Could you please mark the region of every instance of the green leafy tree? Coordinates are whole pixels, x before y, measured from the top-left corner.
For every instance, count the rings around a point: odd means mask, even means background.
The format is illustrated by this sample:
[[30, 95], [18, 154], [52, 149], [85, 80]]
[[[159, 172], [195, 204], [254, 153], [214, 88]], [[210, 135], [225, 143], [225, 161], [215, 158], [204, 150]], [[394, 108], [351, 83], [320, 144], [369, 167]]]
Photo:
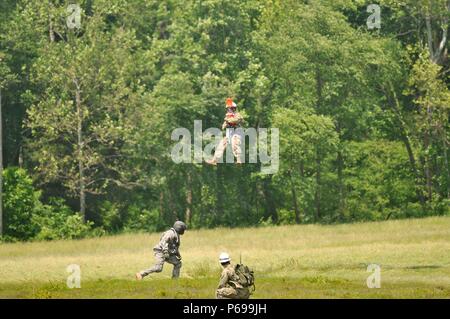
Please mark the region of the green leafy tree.
[[411, 75], [409, 79], [409, 93], [415, 97], [414, 102], [418, 108], [415, 117], [416, 129], [414, 132], [418, 140], [422, 142], [420, 158], [424, 168], [426, 184], [427, 196], [431, 200], [436, 189], [443, 198], [450, 199], [449, 194], [450, 194], [449, 183], [450, 179], [448, 153], [449, 140], [448, 136], [450, 132], [448, 122], [450, 111], [450, 91], [445, 83], [440, 79], [442, 67], [434, 63], [430, 58], [430, 54], [427, 49], [421, 54], [413, 67]]
[[8, 168], [3, 171], [4, 195], [4, 236], [20, 240], [27, 240], [33, 238], [37, 232], [37, 227], [32, 221], [32, 217], [35, 210], [40, 204], [39, 199], [41, 193], [35, 189], [31, 178], [24, 169], [14, 168]]
[[69, 207], [65, 205], [64, 200], [54, 198], [49, 200], [49, 204], [42, 204], [38, 205], [32, 217], [32, 222], [38, 230], [34, 238], [38, 240], [74, 239], [82, 238], [88, 235], [91, 230], [92, 223], [84, 223], [80, 215], [74, 213]]
[[296, 223], [300, 223], [302, 219], [300, 210], [302, 209], [307, 220], [313, 220], [318, 222], [322, 216], [320, 216], [321, 211], [317, 204], [321, 202], [318, 197], [327, 189], [322, 184], [319, 165], [323, 165], [330, 161], [330, 154], [336, 151], [338, 144], [338, 135], [335, 130], [332, 119], [324, 116], [309, 114], [299, 115], [297, 111], [281, 108], [274, 113], [273, 125], [280, 128], [281, 132], [280, 145], [281, 143], [282, 164], [281, 171], [278, 175], [280, 182], [279, 188], [287, 180], [290, 188]]
[[67, 188], [72, 196], [78, 197], [80, 213], [85, 220], [87, 201], [87, 194], [100, 194], [111, 184], [121, 187], [133, 187], [131, 169], [127, 151], [133, 148], [130, 138], [134, 135], [135, 123], [139, 120], [137, 108], [145, 105], [143, 89], [135, 75], [136, 50], [138, 42], [132, 32], [117, 28], [110, 32], [104, 31], [108, 26], [105, 20], [111, 8], [98, 3], [93, 9], [94, 15], [84, 17], [82, 30], [70, 30], [58, 25], [58, 29], [64, 30], [63, 40], [46, 42], [40, 50], [40, 56], [33, 66], [33, 81], [42, 88], [40, 94], [34, 96], [35, 102], [28, 112], [29, 118], [27, 125], [33, 134], [28, 144], [34, 160], [38, 163], [36, 169], [44, 182], [58, 182]]

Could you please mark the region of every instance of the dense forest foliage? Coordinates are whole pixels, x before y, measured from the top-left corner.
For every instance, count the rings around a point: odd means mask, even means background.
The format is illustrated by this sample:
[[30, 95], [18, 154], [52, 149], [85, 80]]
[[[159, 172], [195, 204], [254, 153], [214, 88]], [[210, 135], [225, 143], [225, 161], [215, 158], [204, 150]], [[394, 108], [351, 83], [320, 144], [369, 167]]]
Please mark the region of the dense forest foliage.
[[[450, 192], [449, 140], [450, 78], [448, 52], [450, 0], [379, 0], [380, 27], [369, 27], [377, 10], [367, 10], [372, 1], [354, 0], [57, 0], [1, 0], [0, 5], [0, 78], [3, 136], [3, 240], [74, 238], [126, 231], [157, 231], [178, 219], [185, 220], [190, 228], [250, 226], [297, 223], [333, 223], [415, 217], [449, 214]], [[201, 120], [204, 128], [221, 126], [226, 97], [233, 97], [246, 120], [246, 127], [280, 129], [280, 167], [276, 174], [261, 174], [260, 164], [223, 164], [213, 167], [202, 164], [174, 163], [170, 157], [173, 129], [181, 127], [193, 130], [195, 120]], [[71, 4], [79, 4], [81, 19], [71, 19], [76, 10]]]

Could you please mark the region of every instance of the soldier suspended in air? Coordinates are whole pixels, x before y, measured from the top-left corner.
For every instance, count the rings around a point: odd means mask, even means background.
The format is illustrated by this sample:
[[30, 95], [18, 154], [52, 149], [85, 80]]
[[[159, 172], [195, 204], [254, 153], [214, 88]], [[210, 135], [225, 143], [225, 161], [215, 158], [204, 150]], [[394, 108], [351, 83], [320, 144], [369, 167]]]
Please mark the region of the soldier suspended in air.
[[226, 130], [226, 135], [218, 145], [216, 148], [213, 158], [205, 163], [212, 165], [217, 165], [217, 161], [222, 157], [225, 150], [228, 144], [231, 144], [233, 154], [236, 159], [236, 164], [242, 164], [241, 153], [242, 153], [241, 146], [241, 138], [240, 133], [238, 129], [242, 127], [242, 124], [244, 120], [240, 113], [237, 110], [237, 105], [233, 102], [231, 98], [228, 98], [226, 102], [226, 109], [227, 111], [222, 126], [222, 130]]

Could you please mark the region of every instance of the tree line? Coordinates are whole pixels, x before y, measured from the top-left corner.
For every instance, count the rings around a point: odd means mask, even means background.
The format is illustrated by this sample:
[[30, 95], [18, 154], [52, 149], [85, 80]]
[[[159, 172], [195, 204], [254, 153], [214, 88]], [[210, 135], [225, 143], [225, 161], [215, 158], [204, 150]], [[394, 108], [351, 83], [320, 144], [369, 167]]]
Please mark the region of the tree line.
[[[75, 238], [127, 231], [158, 231], [178, 219], [185, 220], [191, 228], [248, 226], [305, 223], [333, 223], [444, 215], [450, 212], [449, 117], [450, 103], [448, 45], [450, 2], [446, 0], [379, 0], [379, 28], [368, 28], [370, 1], [358, 0], [226, 0], [133, 0], [85, 0], [73, 1], [3, 0], [0, 5], [0, 77], [3, 148], [2, 200], [3, 240]], [[193, 129], [195, 120], [202, 120], [203, 127], [219, 127], [223, 120], [225, 99], [232, 96], [250, 128], [278, 128], [280, 132], [280, 167], [276, 174], [261, 174], [259, 164], [205, 166], [201, 164], [176, 164], [170, 159], [172, 130], [182, 127]], [[79, 19], [69, 20], [79, 11]]]

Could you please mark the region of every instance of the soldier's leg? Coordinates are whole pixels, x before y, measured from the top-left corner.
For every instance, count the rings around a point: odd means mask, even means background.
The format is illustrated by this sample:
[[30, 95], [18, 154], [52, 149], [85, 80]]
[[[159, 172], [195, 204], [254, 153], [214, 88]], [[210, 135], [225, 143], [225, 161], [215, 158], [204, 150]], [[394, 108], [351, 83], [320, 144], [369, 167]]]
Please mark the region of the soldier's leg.
[[248, 289], [244, 288], [245, 289], [237, 289], [237, 295], [236, 299], [249, 299], [250, 295], [250, 293]]
[[216, 296], [217, 299], [236, 299], [237, 295], [237, 293], [236, 289], [230, 287], [227, 287], [223, 288], [217, 289]]
[[227, 144], [227, 137], [224, 137], [221, 142], [217, 145], [214, 155], [213, 159], [214, 161], [218, 161], [219, 159], [223, 157], [223, 154], [226, 148]]
[[233, 153], [237, 160], [237, 163], [242, 163], [241, 156], [242, 151], [241, 148], [241, 139], [240, 135], [236, 134], [234, 134], [232, 138], [232, 147]]
[[143, 278], [151, 273], [156, 272], [158, 273], [162, 271], [165, 260], [162, 253], [155, 253], [155, 255], [156, 263], [150, 268], [146, 270], [141, 271], [140, 273]]
[[170, 256], [167, 262], [173, 265], [172, 278], [179, 278], [182, 265], [182, 261], [175, 256]]

